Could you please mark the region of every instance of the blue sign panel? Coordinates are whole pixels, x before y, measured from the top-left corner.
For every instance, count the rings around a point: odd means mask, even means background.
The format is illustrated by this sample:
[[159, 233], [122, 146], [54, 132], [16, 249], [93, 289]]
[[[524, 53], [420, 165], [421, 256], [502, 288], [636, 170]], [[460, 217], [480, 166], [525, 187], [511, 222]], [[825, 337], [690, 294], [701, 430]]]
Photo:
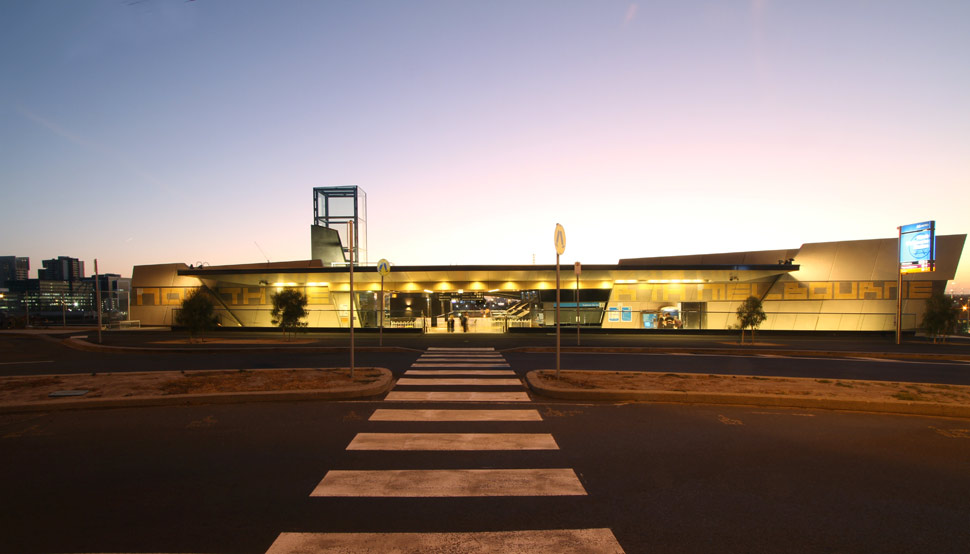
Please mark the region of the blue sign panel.
[[929, 221], [900, 227], [900, 270], [903, 273], [930, 272], [935, 270], [935, 221]]
[[632, 309], [629, 307], [621, 307], [621, 312], [622, 322], [633, 322], [632, 315]]

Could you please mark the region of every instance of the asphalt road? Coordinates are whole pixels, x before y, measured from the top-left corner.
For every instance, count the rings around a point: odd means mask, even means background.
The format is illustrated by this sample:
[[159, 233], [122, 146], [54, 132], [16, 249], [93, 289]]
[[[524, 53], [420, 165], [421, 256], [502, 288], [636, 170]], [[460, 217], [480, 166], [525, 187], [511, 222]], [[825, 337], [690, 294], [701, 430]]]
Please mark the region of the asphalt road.
[[[493, 403], [394, 402], [382, 400], [276, 403], [74, 411], [0, 415], [0, 552], [266, 552], [281, 533], [390, 532], [426, 533], [576, 529], [609, 529], [625, 552], [965, 552], [970, 535], [970, 426], [965, 420], [797, 410], [634, 403], [578, 403], [531, 398], [531, 402]], [[572, 471], [587, 494], [562, 496], [430, 497], [310, 497], [323, 478], [334, 471], [402, 471], [434, 469]], [[5, 336], [0, 344], [5, 373], [31, 373], [343, 365], [348, 355], [269, 352], [115, 354], [76, 351], [37, 337]], [[828, 376], [913, 377], [963, 383], [968, 364], [759, 357], [577, 354], [563, 356], [563, 367]], [[491, 433], [551, 435], [557, 448], [540, 450], [396, 451], [347, 449], [363, 432], [396, 438], [406, 433]], [[402, 422], [369, 420], [378, 408], [457, 409], [530, 409], [541, 414], [541, 422]], [[358, 364], [387, 366], [400, 376], [420, 353], [358, 353]], [[511, 352], [503, 355], [517, 374], [551, 364], [552, 355]], [[522, 385], [454, 386], [423, 385], [418, 390], [523, 390]]]
[[[374, 410], [401, 403], [362, 401], [283, 403], [103, 410], [0, 416], [0, 552], [265, 552], [280, 532], [420, 532], [610, 528], [625, 552], [965, 552], [970, 541], [970, 427], [966, 421], [817, 411], [674, 405], [535, 403], [486, 407], [539, 409], [543, 422], [416, 423], [367, 421]], [[587, 492], [587, 496], [467, 498], [310, 498], [310, 494], [328, 471], [335, 469], [573, 468]], [[345, 450], [358, 432], [551, 432], [561, 449], [552, 451], [444, 452], [382, 452]], [[422, 403], [408, 407], [446, 407]]]
[[[719, 374], [925, 382], [945, 384], [970, 384], [970, 362], [875, 359], [846, 357], [838, 358], [776, 357], [766, 350], [759, 356], [640, 354], [604, 354], [562, 353], [561, 368], [637, 371], [688, 372]], [[301, 367], [343, 367], [349, 364], [348, 353], [305, 353], [296, 348], [291, 351], [265, 351], [246, 349], [207, 353], [110, 353], [81, 351], [69, 348], [52, 339], [36, 336], [2, 334], [0, 338], [0, 376], [108, 372], [222, 369], [255, 369]], [[385, 367], [399, 375], [421, 354], [416, 352], [356, 352], [356, 365]], [[520, 375], [530, 370], [554, 368], [554, 354], [510, 351], [505, 355]], [[455, 337], [449, 344], [456, 346], [480, 346], [491, 343], [479, 336], [467, 341]]]

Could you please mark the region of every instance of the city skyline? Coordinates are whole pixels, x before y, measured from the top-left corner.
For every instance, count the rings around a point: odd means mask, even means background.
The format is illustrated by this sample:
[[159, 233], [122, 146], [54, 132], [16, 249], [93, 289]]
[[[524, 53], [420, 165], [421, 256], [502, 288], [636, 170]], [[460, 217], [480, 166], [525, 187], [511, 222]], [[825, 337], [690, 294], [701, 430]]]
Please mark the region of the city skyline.
[[[308, 259], [313, 187], [359, 184], [368, 194], [368, 262], [386, 258], [398, 265], [554, 263], [553, 229], [560, 222], [568, 239], [562, 263], [614, 264], [618, 259], [794, 248], [804, 243], [893, 237], [900, 225], [935, 219], [938, 235], [970, 232], [970, 123], [967, 21], [970, 5], [960, 2], [805, 3], [745, 2], [296, 3], [143, 1], [133, 2], [99, 1], [0, 4], [0, 68], [10, 79], [0, 89], [0, 177], [4, 194], [0, 231], [5, 255], [30, 257], [33, 276], [43, 260], [68, 255], [128, 277], [134, 265], [174, 262], [215, 265]], [[970, 290], [970, 254], [965, 251], [951, 290]]]

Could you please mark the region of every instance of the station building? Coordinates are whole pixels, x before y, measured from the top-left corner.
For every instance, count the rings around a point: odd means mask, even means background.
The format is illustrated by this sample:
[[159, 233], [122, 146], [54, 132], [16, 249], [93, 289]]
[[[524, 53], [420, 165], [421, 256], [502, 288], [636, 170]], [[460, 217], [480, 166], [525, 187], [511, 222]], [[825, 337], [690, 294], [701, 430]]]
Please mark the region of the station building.
[[[736, 324], [736, 308], [750, 295], [761, 299], [767, 316], [761, 330], [836, 331], [894, 331], [897, 295], [902, 294], [902, 329], [911, 331], [919, 326], [927, 299], [954, 278], [967, 235], [937, 236], [936, 271], [903, 275], [902, 290], [897, 290], [898, 260], [897, 238], [810, 243], [792, 249], [662, 257], [621, 259], [615, 264], [582, 266], [578, 279], [571, 264], [560, 269], [560, 323], [607, 329], [692, 329], [727, 330]], [[308, 297], [308, 328], [349, 328], [353, 308], [355, 327], [418, 328], [430, 332], [447, 332], [446, 318], [467, 317], [469, 332], [506, 332], [514, 328], [555, 326], [556, 266], [545, 265], [394, 266], [384, 278], [366, 258], [366, 198], [356, 186], [314, 189], [315, 222], [311, 227], [311, 259], [297, 261], [196, 267], [178, 263], [135, 266], [132, 278], [132, 317], [144, 325], [171, 325], [182, 300], [197, 287], [211, 291], [222, 327], [271, 327], [271, 296], [284, 288], [298, 289]], [[350, 289], [349, 255], [352, 248], [355, 261], [353, 296]], [[351, 234], [345, 222], [353, 222]]]

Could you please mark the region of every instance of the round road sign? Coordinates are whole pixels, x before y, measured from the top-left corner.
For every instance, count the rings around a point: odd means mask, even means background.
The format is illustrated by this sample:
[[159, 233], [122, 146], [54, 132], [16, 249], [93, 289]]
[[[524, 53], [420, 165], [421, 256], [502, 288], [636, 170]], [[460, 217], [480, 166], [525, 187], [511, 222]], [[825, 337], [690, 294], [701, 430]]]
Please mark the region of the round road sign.
[[390, 268], [390, 264], [387, 260], [382, 258], [377, 265], [377, 270], [381, 276], [387, 276], [391, 272]]
[[566, 244], [566, 239], [564, 229], [561, 225], [557, 223], [555, 230], [554, 241], [557, 254], [562, 255], [564, 252]]

